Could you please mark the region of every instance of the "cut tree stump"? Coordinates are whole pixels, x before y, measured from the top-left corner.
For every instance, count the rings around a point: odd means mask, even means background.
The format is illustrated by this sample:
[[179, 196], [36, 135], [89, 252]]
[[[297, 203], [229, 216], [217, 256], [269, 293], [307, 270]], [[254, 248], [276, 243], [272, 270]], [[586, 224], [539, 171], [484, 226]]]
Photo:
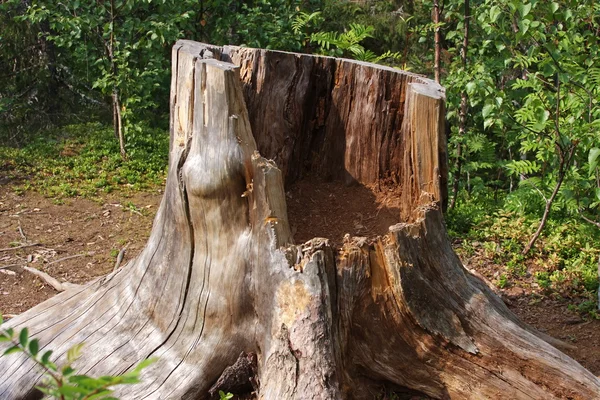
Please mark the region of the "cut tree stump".
[[[446, 157], [444, 131], [444, 90], [433, 81], [406, 72], [355, 61], [235, 47], [216, 47], [182, 40], [174, 46], [171, 97], [171, 143], [166, 190], [147, 246], [135, 260], [85, 287], [68, 290], [9, 321], [7, 327], [25, 327], [63, 362], [68, 348], [85, 341], [83, 356], [74, 364], [78, 372], [92, 375], [121, 374], [150, 356], [160, 360], [144, 371], [142, 383], [119, 388], [116, 394], [123, 399], [209, 399], [209, 391], [228, 390], [247, 378], [258, 399], [374, 399], [383, 388], [407, 395], [438, 399], [600, 399], [600, 380], [544, 340], [543, 336], [519, 321], [488, 287], [464, 268], [450, 246], [440, 208], [445, 200]], [[397, 221], [379, 236], [339, 238], [342, 245], [335, 247], [329, 239], [315, 238], [303, 244], [294, 244], [286, 207], [285, 188], [308, 179], [341, 182], [352, 187], [392, 193], [398, 202]], [[15, 354], [0, 358], [0, 399], [36, 398], [34, 387], [43, 375], [37, 366], [24, 356]], [[328, 216], [342, 221], [342, 215]]]

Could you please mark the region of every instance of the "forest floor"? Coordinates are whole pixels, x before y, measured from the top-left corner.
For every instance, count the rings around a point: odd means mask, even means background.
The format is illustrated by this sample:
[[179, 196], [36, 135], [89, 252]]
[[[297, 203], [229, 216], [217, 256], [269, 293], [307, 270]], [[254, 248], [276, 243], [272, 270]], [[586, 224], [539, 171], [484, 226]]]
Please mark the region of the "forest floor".
[[[126, 249], [123, 265], [137, 255], [146, 243], [162, 194], [157, 190], [127, 194], [116, 192], [97, 198], [67, 198], [57, 201], [32, 191], [17, 192], [9, 182], [0, 186], [0, 311], [6, 318], [21, 313], [58, 293], [51, 286], [21, 267], [26, 265], [43, 271], [60, 281], [80, 284], [109, 273], [114, 267], [119, 250]], [[349, 187], [337, 184], [299, 182], [287, 192], [288, 208], [292, 229], [298, 242], [309, 239], [313, 233], [329, 232], [334, 243], [340, 243], [344, 233], [360, 236], [383, 235], [399, 213], [389, 194], [369, 190], [361, 186]], [[530, 285], [515, 284], [496, 290], [515, 314], [538, 330], [575, 346], [573, 350], [563, 350], [596, 375], [600, 374], [600, 320], [586, 319], [568, 307], [575, 300], [540, 292]], [[469, 257], [462, 258], [467, 269], [473, 269], [490, 281], [494, 281], [495, 267], [486, 261], [481, 252], [475, 252]], [[455, 242], [458, 251], [463, 244], [459, 241]], [[341, 226], [338, 221], [348, 221]]]

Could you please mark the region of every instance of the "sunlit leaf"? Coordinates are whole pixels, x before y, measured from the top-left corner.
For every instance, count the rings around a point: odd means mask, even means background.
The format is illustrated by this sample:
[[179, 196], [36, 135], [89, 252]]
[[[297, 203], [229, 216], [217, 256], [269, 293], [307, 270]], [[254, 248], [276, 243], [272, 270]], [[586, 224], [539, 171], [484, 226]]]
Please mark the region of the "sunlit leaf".
[[19, 336], [19, 342], [21, 346], [25, 348], [27, 347], [28, 339], [28, 330], [27, 328], [23, 328], [20, 333]]

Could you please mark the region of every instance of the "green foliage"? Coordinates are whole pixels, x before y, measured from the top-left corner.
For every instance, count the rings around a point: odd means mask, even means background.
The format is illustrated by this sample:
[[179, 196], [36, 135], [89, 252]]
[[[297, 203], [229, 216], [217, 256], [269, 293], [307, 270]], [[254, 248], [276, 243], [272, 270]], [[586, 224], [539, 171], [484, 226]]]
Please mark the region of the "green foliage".
[[503, 274], [498, 278], [497, 285], [500, 289], [505, 288], [509, 285], [509, 281], [506, 275], [507, 274]]
[[36, 131], [60, 122], [72, 120], [72, 112], [79, 108], [80, 98], [62, 84], [63, 71], [56, 61], [56, 48], [38, 36], [41, 30], [49, 28], [45, 26], [38, 26], [18, 21], [17, 18], [25, 12], [25, 2], [17, 0], [0, 1], [0, 139], [4, 143], [21, 144], [28, 140]]
[[597, 303], [592, 300], [586, 300], [576, 305], [569, 305], [569, 309], [577, 312], [590, 319], [600, 319], [600, 315], [598, 314]]
[[[494, 198], [493, 192], [489, 189], [474, 195], [461, 190], [461, 200], [454, 209], [449, 211], [446, 219], [450, 235], [455, 238], [461, 238], [462, 243], [457, 249], [458, 253], [466, 259], [476, 258], [485, 264], [494, 266], [499, 273], [496, 283], [500, 287], [506, 287], [516, 280], [521, 281], [531, 274], [534, 282], [545, 292], [558, 294], [567, 297], [575, 296], [592, 297], [598, 288], [597, 262], [600, 255], [600, 229], [566, 212], [553, 214], [548, 221], [546, 232], [539, 240], [535, 251], [526, 257], [520, 253], [540, 221], [534, 213], [540, 207], [530, 210], [523, 204], [528, 202], [527, 198], [523, 198], [523, 194], [528, 192], [521, 190]], [[532, 198], [539, 200], [539, 195], [531, 193]]]
[[140, 383], [139, 377], [143, 369], [154, 363], [156, 359], [147, 359], [139, 363], [134, 369], [119, 376], [104, 376], [97, 378], [77, 374], [72, 364], [82, 355], [83, 343], [74, 346], [68, 350], [65, 364], [60, 368], [51, 360], [52, 350], [41, 351], [39, 341], [29, 337], [28, 329], [24, 328], [18, 333], [11, 328], [4, 328], [2, 316], [0, 313], [0, 343], [4, 342], [10, 345], [3, 353], [3, 357], [15, 353], [23, 353], [37, 364], [45, 373], [45, 382], [37, 388], [46, 395], [61, 400], [114, 400], [112, 388], [119, 385]]
[[169, 142], [168, 134], [160, 129], [144, 129], [142, 134], [133, 138], [128, 144], [130, 149], [128, 159], [124, 160], [119, 156], [118, 144], [114, 139], [112, 129], [97, 123], [76, 125], [53, 129], [22, 148], [0, 147], [0, 159], [3, 163], [2, 167], [18, 186], [22, 190], [35, 190], [50, 197], [92, 196], [103, 193], [108, 193], [116, 189], [127, 190], [135, 190], [155, 188], [164, 184]]
[[[486, 0], [471, 7], [470, 29], [467, 66], [463, 66], [459, 56], [450, 62], [444, 82], [448, 89], [448, 117], [453, 127], [450, 142], [451, 159], [458, 160], [456, 149], [461, 145], [461, 158], [466, 167], [463, 171], [471, 181], [476, 175], [488, 182], [498, 182], [503, 190], [521, 192], [509, 200], [509, 208], [530, 213], [549, 200], [553, 191], [559, 187], [554, 208], [573, 217], [582, 212], [592, 216], [600, 211], [600, 182], [597, 167], [598, 154], [597, 145], [600, 141], [600, 89], [595, 83], [600, 74], [598, 5], [591, 1], [558, 3], [550, 1], [523, 3], [510, 0]], [[463, 46], [464, 26], [463, 1], [453, 1], [446, 4], [444, 30], [449, 52], [458, 55]], [[458, 135], [458, 113], [460, 98], [465, 92], [468, 96], [469, 113], [465, 134]], [[472, 138], [485, 134], [489, 144], [481, 147]], [[483, 150], [494, 146], [494, 155]]]
[[332, 56], [345, 57], [351, 57], [361, 61], [377, 63], [387, 59], [401, 59], [401, 53], [388, 51], [380, 55], [376, 55], [373, 51], [367, 49], [361, 44], [365, 39], [373, 37], [374, 28], [371, 26], [367, 26], [351, 23], [350, 28], [341, 33], [335, 32], [315, 32], [310, 37], [310, 42], [315, 43], [319, 46], [319, 53]]
[[[302, 49], [301, 36], [297, 31], [296, 17], [299, 13], [300, 2], [287, 0], [260, 0], [251, 3], [251, 5], [244, 3], [241, 8], [241, 12], [237, 14], [236, 23], [241, 29], [236, 30], [236, 34], [239, 38], [238, 43], [240, 45], [257, 48], [262, 48], [293, 51], [299, 51]], [[306, 20], [305, 27], [309, 27], [311, 20]]]
[[[306, 32], [312, 25], [317, 23], [318, 15], [305, 19], [303, 27], [298, 24], [316, 9], [311, 6], [313, 1], [304, 2], [299, 0], [257, 0], [248, 2], [216, 0], [206, 0], [199, 3], [199, 8], [196, 2], [189, 2], [189, 9], [196, 10], [199, 21], [199, 32], [195, 32], [195, 38], [218, 45], [231, 44], [270, 49], [292, 51], [301, 51], [304, 45], [303, 41]], [[301, 10], [306, 4], [309, 9]]]
[[168, 96], [167, 87], [170, 72], [168, 54], [169, 46], [182, 35], [182, 30], [193, 14], [188, 11], [186, 2], [167, 0], [161, 2], [121, 0], [112, 0], [98, 3], [70, 0], [59, 2], [44, 0], [33, 0], [19, 20], [38, 26], [46, 25], [50, 28], [40, 32], [41, 37], [61, 50], [61, 60], [70, 76], [71, 85], [89, 85], [100, 92], [108, 104], [118, 105], [122, 116], [126, 136], [130, 139], [140, 132], [139, 122], [144, 113], [159, 106], [155, 99], [162, 97], [165, 110]]
[[234, 397], [232, 393], [224, 393], [224, 392], [220, 390], [219, 392], [219, 396], [220, 400], [230, 400]]
[[[413, 34], [410, 30], [412, 22], [416, 22], [415, 18], [424, 16], [416, 10], [420, 6], [420, 2], [407, 2], [395, 0], [373, 0], [366, 2], [358, 2], [331, 0], [319, 1], [318, 9], [322, 11], [322, 20], [317, 31], [326, 32], [345, 32], [353, 24], [358, 24], [365, 27], [373, 27], [370, 37], [364, 39], [363, 46], [374, 54], [384, 54], [388, 51], [392, 54], [398, 54], [397, 58], [388, 58], [387, 63], [403, 66], [408, 69], [408, 59], [419, 50], [413, 48]], [[422, 52], [417, 58], [426, 56], [428, 52]]]

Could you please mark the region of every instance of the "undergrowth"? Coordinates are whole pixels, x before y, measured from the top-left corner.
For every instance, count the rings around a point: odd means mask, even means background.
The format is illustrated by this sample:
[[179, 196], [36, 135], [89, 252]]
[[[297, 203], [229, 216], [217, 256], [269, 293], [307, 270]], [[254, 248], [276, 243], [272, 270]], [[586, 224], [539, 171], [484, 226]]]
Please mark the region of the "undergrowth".
[[455, 208], [447, 213], [446, 219], [449, 233], [455, 244], [455, 249], [465, 264], [470, 268], [474, 267], [501, 289], [518, 286], [531, 293], [565, 299], [581, 304], [570, 307], [587, 316], [594, 316], [589, 312], [597, 306], [595, 293], [598, 288], [598, 259], [600, 255], [600, 229], [574, 215], [570, 215], [557, 207], [552, 213], [544, 232], [530, 253], [526, 256], [522, 255], [522, 250], [539, 224], [539, 213], [530, 213], [528, 207], [518, 208], [514, 206], [517, 195], [502, 197], [495, 197], [493, 192], [484, 192], [473, 195], [461, 194], [461, 199]]
[[47, 132], [40, 133], [37, 138], [21, 148], [17, 148], [0, 146], [0, 171], [17, 191], [32, 190], [56, 199], [78, 196], [90, 197], [118, 189], [122, 191], [154, 189], [163, 185], [167, 166], [169, 139], [168, 133], [160, 129], [146, 128], [144, 133], [130, 139], [128, 143], [128, 157], [125, 161], [120, 157], [118, 143], [115, 139], [112, 128], [98, 123], [89, 123], [63, 127]]

